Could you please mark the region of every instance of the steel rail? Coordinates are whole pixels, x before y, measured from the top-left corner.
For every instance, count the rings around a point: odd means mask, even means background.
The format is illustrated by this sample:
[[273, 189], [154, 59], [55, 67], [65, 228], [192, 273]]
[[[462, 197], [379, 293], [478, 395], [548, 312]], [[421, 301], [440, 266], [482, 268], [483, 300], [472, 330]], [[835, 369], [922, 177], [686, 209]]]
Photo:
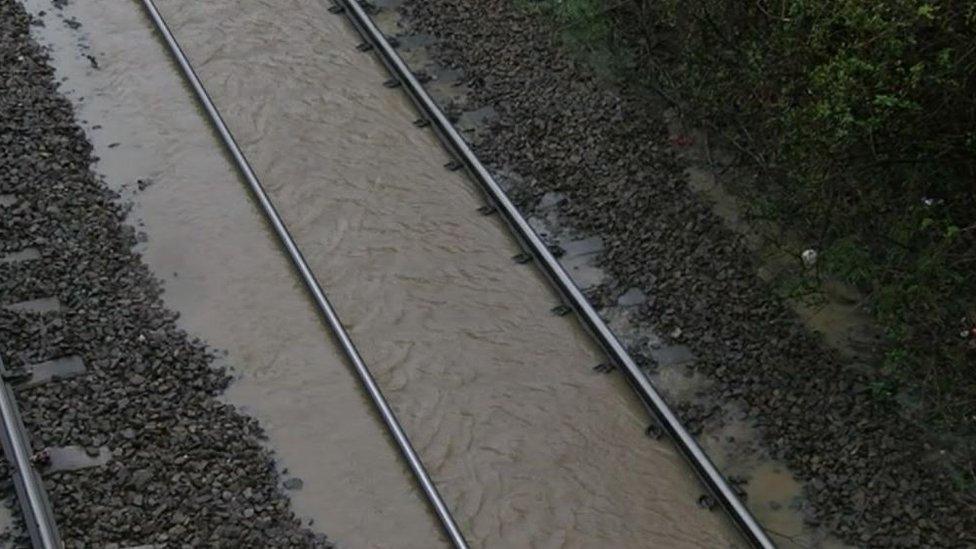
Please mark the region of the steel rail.
[[650, 409], [698, 475], [751, 544], [764, 549], [775, 548], [774, 544], [697, 442], [687, 431], [620, 342], [599, 316], [582, 293], [493, 177], [483, 165], [384, 35], [359, 3], [354, 0], [335, 0], [346, 13], [361, 36], [374, 46], [385, 66], [404, 88], [419, 111], [430, 120], [442, 141], [480, 185], [500, 212], [516, 236], [538, 260], [541, 269], [575, 310], [585, 326], [596, 338], [610, 358], [620, 365], [630, 384], [645, 405]]
[[153, 0], [143, 0], [143, 4], [170, 51], [222, 141], [243, 176], [317, 306], [350, 362], [425, 495], [452, 544], [459, 549], [467, 549], [468, 545], [415, 450], [353, 342], [283, 221], [193, 68], [156, 6]]
[[41, 479], [31, 460], [32, 453], [25, 429], [14, 394], [9, 384], [3, 377], [7, 372], [0, 358], [0, 413], [2, 420], [0, 427], [0, 441], [9, 464], [17, 496], [32, 544], [35, 549], [62, 549], [62, 544], [52, 509]]

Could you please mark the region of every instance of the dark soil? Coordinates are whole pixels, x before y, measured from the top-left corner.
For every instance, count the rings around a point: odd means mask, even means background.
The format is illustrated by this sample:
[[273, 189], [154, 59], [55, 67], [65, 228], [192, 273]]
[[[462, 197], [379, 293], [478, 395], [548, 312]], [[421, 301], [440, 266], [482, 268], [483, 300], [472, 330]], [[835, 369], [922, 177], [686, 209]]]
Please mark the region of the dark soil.
[[46, 474], [45, 481], [66, 547], [122, 547], [149, 544], [186, 547], [316, 547], [330, 544], [302, 527], [289, 508], [272, 459], [261, 444], [262, 432], [257, 422], [216, 399], [229, 382], [228, 374], [212, 367], [213, 353], [176, 326], [176, 315], [162, 307], [159, 284], [132, 250], [137, 238], [114, 194], [92, 173], [92, 149], [74, 117], [71, 104], [60, 94], [46, 55], [29, 37], [30, 18], [16, 0], [0, 0], [0, 193], [13, 195], [15, 203], [0, 206], [0, 256], [31, 246], [41, 251], [41, 260], [0, 264], [0, 305], [54, 296], [62, 303], [62, 312], [35, 313], [0, 310], [0, 354], [9, 366], [18, 367], [56, 357], [80, 354], [88, 368], [85, 374], [18, 391], [18, 399], [35, 449], [56, 446], [108, 447], [113, 457], [107, 465], [75, 471]]
[[498, 113], [488, 136], [475, 148], [481, 159], [498, 174], [517, 172], [521, 181], [511, 191], [528, 216], [543, 193], [557, 191], [569, 197], [561, 211], [579, 231], [602, 235], [607, 247], [602, 263], [624, 289], [637, 286], [649, 296], [641, 314], [675, 342], [690, 346], [699, 358], [698, 368], [714, 381], [714, 401], [746, 406], [771, 455], [786, 462], [802, 481], [815, 510], [807, 520], [811, 525], [822, 524], [853, 545], [872, 547], [959, 547], [976, 545], [976, 505], [953, 481], [939, 449], [929, 445], [925, 427], [906, 421], [897, 404], [872, 393], [869, 379], [810, 332], [758, 277], [749, 250], [686, 185], [684, 167], [671, 151], [661, 113], [641, 99], [610, 88], [559, 46], [558, 31], [542, 18], [521, 12], [514, 3], [500, 0], [409, 0], [400, 8], [413, 30], [437, 37], [436, 60], [446, 67], [463, 69], [469, 93], [462, 108], [469, 110], [491, 105]]

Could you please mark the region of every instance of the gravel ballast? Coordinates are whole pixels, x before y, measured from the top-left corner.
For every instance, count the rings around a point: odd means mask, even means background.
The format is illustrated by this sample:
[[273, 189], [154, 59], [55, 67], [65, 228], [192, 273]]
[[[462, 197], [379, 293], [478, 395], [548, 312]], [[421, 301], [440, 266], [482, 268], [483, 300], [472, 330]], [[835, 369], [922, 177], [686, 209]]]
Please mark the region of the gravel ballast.
[[[601, 236], [607, 246], [601, 263], [616, 281], [602, 296], [610, 302], [625, 288], [640, 288], [648, 297], [640, 316], [675, 343], [689, 346], [698, 358], [697, 368], [713, 381], [710, 397], [716, 402], [742, 404], [761, 433], [768, 454], [789, 464], [814, 507], [805, 517], [810, 526], [822, 525], [857, 547], [959, 547], [976, 545], [976, 505], [955, 487], [941, 454], [924, 427], [913, 423], [891, 402], [872, 396], [869, 378], [807, 329], [756, 275], [756, 265], [747, 247], [688, 186], [682, 165], [671, 149], [662, 113], [635, 97], [609, 87], [559, 47], [558, 32], [541, 16], [528, 15], [510, 1], [408, 0], [398, 8], [410, 30], [437, 38], [432, 54], [442, 67], [462, 70], [467, 93], [460, 105], [446, 105], [455, 114], [491, 106], [497, 113], [485, 137], [474, 146], [479, 157], [503, 179], [510, 179], [513, 197], [530, 217], [541, 197], [555, 191], [567, 197], [559, 212], [577, 231]], [[693, 424], [703, 418], [684, 415]]]
[[[66, 547], [126, 547], [146, 545], [173, 547], [328, 547], [331, 543], [301, 526], [291, 510], [270, 453], [262, 446], [262, 431], [257, 422], [217, 399], [231, 378], [212, 364], [216, 354], [177, 327], [177, 315], [162, 306], [160, 286], [132, 249], [138, 240], [133, 228], [125, 224], [125, 208], [92, 170], [92, 148], [74, 116], [70, 102], [60, 93], [47, 55], [30, 37], [30, 17], [16, 0], [0, 0], [0, 194], [11, 199], [0, 203], [0, 258], [30, 248], [38, 250], [41, 258], [0, 263], [0, 306], [43, 298], [56, 298], [61, 311], [37, 311], [0, 308], [0, 352], [9, 367], [22, 368], [51, 359], [76, 355], [84, 361], [86, 373], [18, 390], [18, 400], [34, 448], [80, 446], [96, 456], [101, 448], [112, 452], [108, 464], [45, 475], [45, 481]], [[21, 534], [16, 543], [27, 543]]]

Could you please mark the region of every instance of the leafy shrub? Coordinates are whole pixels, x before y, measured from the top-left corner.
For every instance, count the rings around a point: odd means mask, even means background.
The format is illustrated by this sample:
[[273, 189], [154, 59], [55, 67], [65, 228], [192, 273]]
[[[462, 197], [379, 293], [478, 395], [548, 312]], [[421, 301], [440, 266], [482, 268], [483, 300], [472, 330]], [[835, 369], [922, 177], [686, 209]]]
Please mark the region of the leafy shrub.
[[[932, 394], [976, 395], [976, 364], [972, 342], [960, 337], [976, 320], [976, 0], [661, 0], [550, 0], [547, 5], [564, 21], [572, 21], [577, 37], [613, 47], [619, 56], [633, 62], [637, 81], [678, 100], [685, 112], [719, 127], [764, 176], [748, 193], [774, 205], [776, 220], [801, 232], [821, 253], [828, 271], [855, 284], [869, 295], [875, 314], [891, 333], [890, 366], [932, 385]], [[942, 417], [955, 424], [972, 414], [969, 406], [941, 407]]]

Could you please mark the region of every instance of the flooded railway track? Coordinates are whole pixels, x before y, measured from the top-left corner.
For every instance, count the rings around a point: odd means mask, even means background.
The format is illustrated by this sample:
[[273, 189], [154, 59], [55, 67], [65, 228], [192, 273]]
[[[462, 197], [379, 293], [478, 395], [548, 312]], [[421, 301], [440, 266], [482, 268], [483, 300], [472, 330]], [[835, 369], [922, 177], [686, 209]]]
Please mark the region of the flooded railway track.
[[[532, 260], [563, 297], [564, 304], [553, 310], [560, 315], [573, 312], [606, 353], [610, 362], [621, 372], [651, 416], [668, 435], [714, 497], [753, 546], [772, 547], [772, 543], [719, 472], [677, 418], [557, 261], [460, 136], [386, 38], [359, 3], [342, 1], [330, 11], [346, 15], [367, 46], [360, 49], [372, 49], [393, 77], [386, 85], [403, 89], [421, 114], [416, 126], [433, 128], [454, 160], [447, 167], [452, 170], [464, 169], [484, 193], [486, 204], [480, 211], [484, 214], [499, 213], [525, 252], [516, 259], [521, 262]], [[143, 0], [145, 7], [214, 127], [247, 183], [310, 295], [365, 388], [368, 395], [402, 454], [448, 538], [457, 548], [468, 546], [449, 506], [440, 495], [424, 465], [338, 315], [316, 279], [315, 275], [234, 138], [153, 1]], [[26, 484], [38, 485], [36, 475], [22, 475]], [[56, 547], [42, 542], [37, 547]]]
[[448, 119], [360, 4], [352, 0], [341, 0], [330, 9], [334, 14], [346, 14], [359, 33], [376, 52], [392, 75], [389, 86], [402, 86], [422, 115], [418, 126], [432, 125], [445, 146], [457, 159], [448, 169], [465, 169], [484, 191], [487, 201], [484, 212], [500, 212], [513, 233], [553, 285], [564, 297], [566, 304], [557, 308], [556, 313], [565, 314], [573, 310], [608, 355], [613, 365], [621, 370], [643, 403], [683, 454], [710, 491], [753, 545], [757, 547], [774, 547], [770, 539], [721, 474], [650, 382], [549, 250], [488, 171], [481, 163]]
[[356, 373], [424, 493], [448, 537], [456, 548], [464, 548], [468, 546], [454, 519], [433, 483], [426, 469], [347, 331], [267, 194], [208, 94], [157, 8], [153, 0], [142, 0], [145, 7], [221, 139], [260, 205], [261, 209], [287, 253], [305, 286]]
[[489, 172], [481, 163], [448, 119], [360, 4], [353, 0], [340, 0], [330, 9], [333, 13], [346, 15], [363, 38], [370, 44], [392, 75], [389, 85], [402, 86], [422, 115], [418, 125], [432, 124], [443, 144], [457, 159], [448, 169], [465, 169], [485, 193], [488, 204], [483, 211], [500, 213], [513, 233], [567, 303], [554, 310], [559, 314], [574, 312], [607, 354], [613, 366], [621, 370], [642, 402], [682, 453], [709, 490], [752, 544], [757, 547], [774, 547], [771, 540], [725, 479], [650, 382], [573, 281]]

